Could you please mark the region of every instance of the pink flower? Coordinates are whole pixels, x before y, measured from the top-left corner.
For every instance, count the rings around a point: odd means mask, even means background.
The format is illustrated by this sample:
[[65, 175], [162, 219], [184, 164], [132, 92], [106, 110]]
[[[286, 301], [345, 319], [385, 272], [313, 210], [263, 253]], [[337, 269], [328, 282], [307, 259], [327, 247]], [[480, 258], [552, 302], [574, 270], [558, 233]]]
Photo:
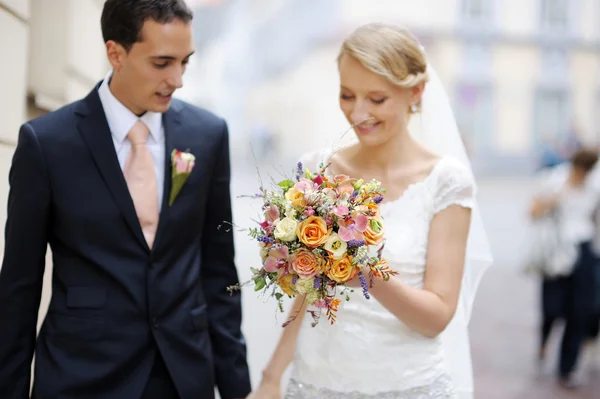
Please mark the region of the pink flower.
[[188, 163], [182, 159], [180, 158], [175, 160], [175, 166], [177, 173], [181, 174], [182, 173], [186, 173], [188, 170]]
[[320, 299], [320, 300], [314, 303], [314, 307], [315, 306], [318, 308], [327, 309], [328, 307], [328, 305], [325, 299]]
[[265, 214], [265, 217], [267, 221], [274, 222], [279, 218], [280, 214], [278, 207], [274, 205], [271, 205], [267, 210]]
[[357, 179], [352, 179], [346, 175], [337, 175], [332, 179], [336, 185], [336, 191], [341, 194], [346, 194], [351, 195], [354, 191], [353, 183]]
[[289, 251], [287, 246], [280, 246], [282, 247], [272, 249], [269, 251], [269, 255], [265, 261], [264, 266], [265, 271], [271, 273], [277, 271], [287, 264], [287, 262], [289, 255]]
[[319, 186], [317, 184], [310, 180], [305, 178], [301, 178], [299, 182], [294, 185], [294, 188], [300, 192], [304, 193], [305, 194], [309, 194], [317, 190], [318, 190]]
[[261, 228], [264, 230], [267, 235], [269, 235], [271, 234], [274, 227], [273, 222], [266, 220], [261, 223], [260, 224]]
[[358, 213], [353, 215], [352, 218], [348, 219], [344, 221], [340, 221], [340, 225], [338, 233], [341, 239], [347, 242], [354, 239], [357, 240], [363, 240], [364, 238], [363, 232], [366, 230], [368, 222], [368, 217], [363, 214]]
[[186, 152], [174, 150], [172, 154], [172, 164], [177, 174], [190, 173], [195, 165], [195, 156], [187, 151]]
[[304, 212], [305, 215], [310, 217], [311, 215], [312, 217], [315, 213], [314, 209], [312, 207], [308, 207]]
[[347, 206], [343, 205], [339, 205], [335, 207], [334, 207], [332, 211], [333, 213], [334, 214], [339, 217], [343, 217], [347, 215], [349, 213], [349, 209]]
[[313, 181], [319, 186], [321, 186], [322, 185], [324, 181], [321, 175], [317, 175]]

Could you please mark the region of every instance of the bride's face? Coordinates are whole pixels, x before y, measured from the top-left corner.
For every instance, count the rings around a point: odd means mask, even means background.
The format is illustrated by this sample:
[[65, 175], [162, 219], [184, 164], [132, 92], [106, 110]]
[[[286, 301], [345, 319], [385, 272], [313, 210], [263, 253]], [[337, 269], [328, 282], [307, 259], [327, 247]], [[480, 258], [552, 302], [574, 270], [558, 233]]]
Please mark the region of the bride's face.
[[394, 85], [385, 78], [366, 69], [358, 60], [351, 56], [343, 55], [339, 61], [340, 83], [340, 106], [350, 124], [354, 124], [366, 118], [373, 118], [358, 125], [354, 129], [362, 144], [370, 146], [379, 146], [405, 132], [409, 117], [408, 110], [419, 94], [419, 90], [401, 88]]

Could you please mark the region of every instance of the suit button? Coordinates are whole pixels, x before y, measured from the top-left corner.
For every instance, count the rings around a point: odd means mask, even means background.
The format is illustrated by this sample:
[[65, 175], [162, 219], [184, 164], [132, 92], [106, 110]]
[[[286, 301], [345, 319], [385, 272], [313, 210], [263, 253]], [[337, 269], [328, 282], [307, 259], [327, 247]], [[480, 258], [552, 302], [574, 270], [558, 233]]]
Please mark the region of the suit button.
[[153, 318], [152, 321], [152, 325], [154, 329], [155, 327], [155, 329], [159, 327], [159, 324], [156, 318]]

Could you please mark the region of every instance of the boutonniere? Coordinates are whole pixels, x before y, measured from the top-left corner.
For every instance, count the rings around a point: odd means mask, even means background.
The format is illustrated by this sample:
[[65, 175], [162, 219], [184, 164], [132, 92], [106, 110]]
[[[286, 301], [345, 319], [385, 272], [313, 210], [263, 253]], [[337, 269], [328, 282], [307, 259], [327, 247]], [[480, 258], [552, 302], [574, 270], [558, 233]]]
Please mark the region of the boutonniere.
[[169, 202], [170, 207], [179, 193], [190, 174], [195, 164], [195, 156], [187, 150], [185, 151], [173, 150], [171, 155], [172, 177], [172, 181]]

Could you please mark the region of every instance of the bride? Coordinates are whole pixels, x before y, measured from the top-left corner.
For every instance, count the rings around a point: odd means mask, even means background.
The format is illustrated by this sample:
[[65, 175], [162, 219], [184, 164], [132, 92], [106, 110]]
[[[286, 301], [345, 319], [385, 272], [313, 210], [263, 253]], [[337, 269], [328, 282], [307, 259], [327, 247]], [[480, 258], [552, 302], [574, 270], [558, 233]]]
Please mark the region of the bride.
[[[321, 398], [392, 398], [397, 399], [438, 398], [473, 398], [473, 389], [467, 325], [474, 294], [481, 276], [491, 261], [489, 246], [476, 208], [474, 180], [446, 95], [417, 40], [406, 30], [392, 25], [368, 24], [357, 29], [344, 42], [338, 59], [340, 78], [340, 106], [348, 121], [355, 126], [357, 141], [336, 151], [320, 151], [303, 156], [303, 164], [315, 171], [319, 162], [330, 163], [329, 173], [346, 175], [366, 180], [378, 179], [387, 190], [381, 209], [386, 231], [386, 241], [383, 255], [399, 274], [386, 282], [376, 279], [368, 300], [363, 297], [360, 288], [355, 290], [349, 303], [344, 301], [335, 325], [323, 322], [311, 328], [311, 318], [304, 317], [303, 298], [296, 298], [291, 313], [300, 315], [285, 328], [269, 364], [264, 370], [261, 384], [251, 397], [257, 399], [281, 398], [281, 378], [289, 364], [293, 364], [293, 373], [285, 394], [288, 399]], [[361, 287], [357, 278], [348, 285]]]

